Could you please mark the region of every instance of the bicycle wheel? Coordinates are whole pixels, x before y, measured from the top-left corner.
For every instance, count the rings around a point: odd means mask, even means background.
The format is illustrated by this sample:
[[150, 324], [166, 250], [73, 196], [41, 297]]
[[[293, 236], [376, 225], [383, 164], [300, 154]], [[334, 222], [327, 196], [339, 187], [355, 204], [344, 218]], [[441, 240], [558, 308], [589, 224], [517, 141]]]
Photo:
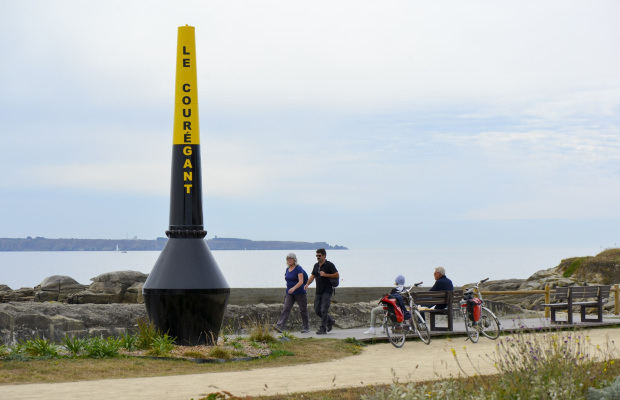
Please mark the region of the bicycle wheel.
[[412, 320], [414, 324], [415, 322], [415, 327], [418, 335], [423, 342], [428, 345], [431, 340], [430, 330], [428, 326], [425, 321], [417, 310], [414, 310], [414, 315], [413, 313]]
[[482, 307], [481, 318], [479, 322], [481, 325], [481, 333], [488, 338], [494, 340], [498, 338], [500, 334], [500, 325], [499, 321], [495, 315], [486, 307]]
[[479, 331], [472, 325], [472, 321], [468, 318], [467, 313], [468, 312], [464, 310], [463, 312], [463, 316], [465, 325], [465, 329], [468, 337], [471, 341], [473, 343], [477, 343], [477, 342], [479, 338]]
[[404, 345], [406, 337], [406, 329], [398, 323], [393, 321], [386, 315], [384, 319], [384, 325], [385, 331], [389, 340], [391, 344], [398, 348], [400, 348]]

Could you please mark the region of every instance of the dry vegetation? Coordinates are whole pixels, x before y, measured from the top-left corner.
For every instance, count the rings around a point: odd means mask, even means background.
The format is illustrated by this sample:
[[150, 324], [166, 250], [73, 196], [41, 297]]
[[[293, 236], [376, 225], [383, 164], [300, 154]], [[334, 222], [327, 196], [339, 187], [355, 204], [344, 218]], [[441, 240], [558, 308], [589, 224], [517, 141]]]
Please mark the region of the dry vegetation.
[[[247, 341], [243, 346], [248, 346], [260, 353], [266, 348], [270, 349], [271, 355], [245, 361], [234, 361], [222, 363], [199, 363], [187, 360], [186, 358], [215, 358], [210, 354], [216, 346], [199, 346], [195, 348], [176, 346], [171, 353], [180, 355], [180, 359], [175, 356], [160, 358], [124, 356], [96, 359], [63, 357], [51, 359], [11, 360], [0, 359], [0, 384], [65, 382], [104, 379], [164, 376], [213, 372], [234, 371], [285, 366], [327, 361], [357, 354], [362, 350], [358, 345], [332, 339], [294, 339], [289, 341], [268, 343]], [[253, 350], [247, 350], [252, 354]]]
[[563, 260], [557, 268], [562, 272], [564, 277], [571, 277], [584, 282], [595, 282], [601, 284], [614, 284], [620, 282], [620, 249], [615, 248], [604, 251], [595, 256], [577, 257]]

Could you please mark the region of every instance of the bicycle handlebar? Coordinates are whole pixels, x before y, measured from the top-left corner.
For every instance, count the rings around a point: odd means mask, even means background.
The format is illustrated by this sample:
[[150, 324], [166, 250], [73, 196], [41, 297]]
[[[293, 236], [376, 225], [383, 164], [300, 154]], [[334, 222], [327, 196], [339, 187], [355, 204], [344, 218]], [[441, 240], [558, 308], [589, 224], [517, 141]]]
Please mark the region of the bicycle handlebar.
[[403, 292], [410, 292], [414, 287], [418, 287], [424, 282], [422, 281], [419, 282], [414, 284], [408, 289], [404, 289]]

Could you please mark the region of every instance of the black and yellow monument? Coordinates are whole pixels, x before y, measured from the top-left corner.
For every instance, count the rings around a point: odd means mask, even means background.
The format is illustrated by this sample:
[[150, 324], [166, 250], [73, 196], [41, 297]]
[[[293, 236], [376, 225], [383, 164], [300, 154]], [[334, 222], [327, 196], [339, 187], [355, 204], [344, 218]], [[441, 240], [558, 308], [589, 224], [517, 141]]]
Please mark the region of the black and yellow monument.
[[170, 199], [169, 230], [165, 232], [169, 238], [143, 287], [143, 294], [148, 316], [158, 330], [177, 338], [177, 344], [184, 345], [213, 344], [217, 340], [230, 293], [230, 289], [205, 240], [206, 233], [203, 222], [200, 145], [198, 108], [197, 72], [194, 27], [185, 26], [178, 29], [172, 164]]

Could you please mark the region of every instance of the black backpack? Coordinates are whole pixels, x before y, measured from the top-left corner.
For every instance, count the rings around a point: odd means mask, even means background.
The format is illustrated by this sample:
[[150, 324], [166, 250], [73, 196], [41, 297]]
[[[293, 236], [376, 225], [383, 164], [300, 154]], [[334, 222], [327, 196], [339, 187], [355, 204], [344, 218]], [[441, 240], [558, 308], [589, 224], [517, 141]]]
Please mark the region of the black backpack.
[[[333, 289], [334, 288], [338, 287], [340, 282], [340, 278], [328, 278], [331, 285]], [[320, 265], [318, 268], [318, 272], [320, 273], [321, 269]]]

